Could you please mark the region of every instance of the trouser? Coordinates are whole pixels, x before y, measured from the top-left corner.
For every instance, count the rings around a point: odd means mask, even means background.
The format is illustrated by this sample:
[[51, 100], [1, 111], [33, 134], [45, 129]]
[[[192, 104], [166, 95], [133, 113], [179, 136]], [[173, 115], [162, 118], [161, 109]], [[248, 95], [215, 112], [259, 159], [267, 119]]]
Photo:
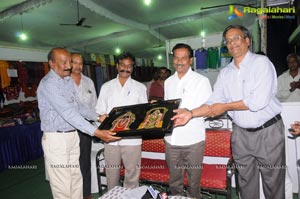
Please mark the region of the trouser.
[[[3, 93], [4, 92], [0, 91], [0, 102], [4, 103], [5, 102], [5, 98]], [[1, 87], [0, 89], [1, 91]]]
[[194, 198], [201, 198], [200, 189], [200, 181], [202, 169], [202, 164], [205, 145], [205, 140], [200, 142], [192, 145], [184, 146], [179, 146], [171, 145], [166, 142], [166, 159], [169, 171], [169, 186], [171, 195], [183, 195], [184, 179], [184, 173], [186, 170], [188, 183], [187, 186], [187, 196]]
[[284, 125], [281, 119], [274, 124], [261, 130], [254, 132], [249, 132], [245, 129], [233, 124], [233, 131], [231, 140], [233, 157], [238, 170], [238, 182], [242, 199], [259, 199], [259, 174], [261, 172], [263, 189], [266, 199], [285, 199], [285, 175], [286, 171], [285, 156], [285, 140]]
[[81, 174], [82, 172], [83, 184], [83, 197], [86, 197], [91, 195], [91, 150], [92, 140], [91, 136], [88, 135], [78, 130], [78, 134], [80, 139], [80, 155], [79, 159]]
[[42, 139], [42, 145], [44, 153], [45, 164], [46, 168], [49, 178], [52, 194], [54, 199], [79, 199], [83, 198], [82, 189], [82, 177], [79, 165], [79, 137], [77, 131], [73, 131], [68, 133], [44, 132]]
[[298, 179], [298, 199], [300, 199], [300, 159], [297, 160], [297, 165]]
[[104, 144], [104, 153], [106, 165], [106, 173], [108, 190], [109, 190], [119, 185], [120, 177], [120, 173], [121, 163], [122, 161], [125, 168], [125, 177], [123, 186], [127, 188], [135, 188], [139, 186], [139, 181], [141, 162], [141, 145], [128, 145], [124, 146], [120, 145], [114, 145]]

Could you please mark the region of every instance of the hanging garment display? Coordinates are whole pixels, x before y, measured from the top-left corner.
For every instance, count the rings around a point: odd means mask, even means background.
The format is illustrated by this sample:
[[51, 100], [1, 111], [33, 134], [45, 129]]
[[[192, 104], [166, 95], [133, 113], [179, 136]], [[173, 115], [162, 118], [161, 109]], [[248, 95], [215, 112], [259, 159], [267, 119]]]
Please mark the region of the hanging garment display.
[[195, 51], [196, 65], [196, 69], [206, 69], [207, 67], [206, 63], [207, 55], [207, 50], [204, 48], [200, 48], [196, 50]]
[[1, 61], [0, 59], [0, 69], [1, 83], [1, 87], [4, 88], [10, 85], [10, 82], [11, 80], [7, 73], [7, 69], [9, 68], [9, 63], [5, 61]]
[[230, 62], [232, 58], [232, 56], [230, 55], [226, 46], [224, 46], [220, 48], [220, 67], [224, 67], [227, 66]]
[[211, 47], [207, 49], [207, 58], [206, 62], [207, 68], [215, 69], [218, 68], [219, 54], [219, 49], [216, 47]]

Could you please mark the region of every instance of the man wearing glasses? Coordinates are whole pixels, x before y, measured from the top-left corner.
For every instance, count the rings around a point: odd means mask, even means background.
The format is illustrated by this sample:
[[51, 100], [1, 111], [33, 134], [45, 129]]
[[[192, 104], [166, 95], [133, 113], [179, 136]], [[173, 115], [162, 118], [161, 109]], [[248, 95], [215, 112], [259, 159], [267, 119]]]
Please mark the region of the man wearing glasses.
[[238, 169], [238, 182], [242, 199], [250, 199], [259, 198], [259, 173], [262, 177], [263, 190], [266, 198], [281, 199], [285, 199], [285, 154], [284, 125], [280, 115], [282, 108], [280, 102], [276, 97], [277, 89], [277, 78], [274, 66], [266, 56], [254, 54], [249, 51], [250, 41], [250, 36], [249, 32], [245, 27], [237, 25], [232, 25], [227, 27], [223, 33], [224, 42], [233, 58], [233, 61], [226, 67], [222, 69], [215, 84], [213, 93], [209, 99], [204, 105], [189, 111], [181, 109], [175, 111], [179, 113], [171, 119], [175, 119], [175, 127], [186, 123], [192, 118], [202, 116], [209, 116], [213, 117], [221, 114], [227, 111], [233, 122], [233, 131], [231, 140], [233, 157]]

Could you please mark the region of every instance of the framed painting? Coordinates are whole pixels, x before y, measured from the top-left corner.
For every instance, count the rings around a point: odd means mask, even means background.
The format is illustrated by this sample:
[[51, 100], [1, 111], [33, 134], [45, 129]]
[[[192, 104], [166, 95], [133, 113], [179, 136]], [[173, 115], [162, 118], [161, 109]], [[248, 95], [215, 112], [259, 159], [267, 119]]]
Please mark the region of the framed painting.
[[173, 121], [170, 119], [176, 114], [172, 111], [178, 108], [181, 100], [179, 99], [173, 99], [175, 100], [158, 101], [154, 103], [149, 103], [118, 107], [113, 108], [109, 114], [109, 118], [108, 116], [98, 128], [104, 130], [109, 130], [117, 133], [117, 136], [123, 137], [126, 136], [140, 136], [152, 134], [162, 134], [171, 133], [173, 128]]

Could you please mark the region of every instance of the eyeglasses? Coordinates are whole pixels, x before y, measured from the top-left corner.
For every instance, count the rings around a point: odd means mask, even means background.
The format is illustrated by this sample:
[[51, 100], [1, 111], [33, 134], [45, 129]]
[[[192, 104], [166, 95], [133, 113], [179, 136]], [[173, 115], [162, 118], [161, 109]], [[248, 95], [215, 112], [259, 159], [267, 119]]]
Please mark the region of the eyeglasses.
[[239, 35], [238, 35], [235, 36], [231, 38], [227, 38], [229, 39], [224, 40], [224, 45], [228, 45], [232, 43], [232, 42], [236, 42], [241, 40], [243, 37], [243, 39], [247, 37]]

